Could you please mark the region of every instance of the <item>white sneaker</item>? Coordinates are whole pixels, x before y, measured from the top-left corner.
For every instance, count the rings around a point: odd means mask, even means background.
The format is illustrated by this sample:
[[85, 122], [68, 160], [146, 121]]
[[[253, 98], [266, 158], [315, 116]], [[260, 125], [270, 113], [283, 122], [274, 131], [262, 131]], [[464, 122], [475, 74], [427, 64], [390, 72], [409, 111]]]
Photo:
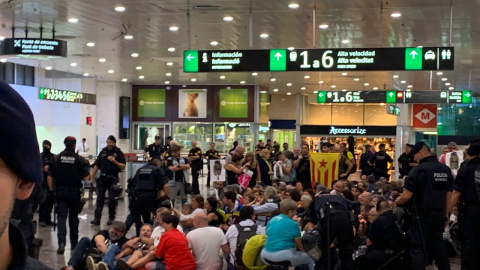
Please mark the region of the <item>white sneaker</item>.
[[86, 260], [87, 268], [90, 270], [98, 270], [98, 268], [96, 264], [95, 263], [94, 259], [90, 256], [88, 256]]
[[103, 262], [99, 262], [97, 265], [97, 270], [109, 270], [109, 268], [107, 264]]

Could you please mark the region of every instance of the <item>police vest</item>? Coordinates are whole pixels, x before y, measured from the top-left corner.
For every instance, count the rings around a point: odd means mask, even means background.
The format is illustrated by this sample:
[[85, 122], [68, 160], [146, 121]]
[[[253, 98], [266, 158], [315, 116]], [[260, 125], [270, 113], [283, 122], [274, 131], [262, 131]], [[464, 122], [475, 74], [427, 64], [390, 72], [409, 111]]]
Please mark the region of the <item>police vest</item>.
[[81, 162], [85, 162], [82, 158], [77, 155], [73, 150], [71, 151], [65, 150], [55, 157], [55, 164], [54, 162], [55, 169], [55, 173], [54, 177], [56, 186], [59, 187], [82, 187], [82, 179], [81, 172], [82, 166]]
[[137, 173], [136, 185], [135, 190], [140, 191], [154, 191], [155, 187], [155, 182], [156, 170], [158, 169], [155, 165], [151, 165], [149, 164], [139, 169]]
[[438, 210], [445, 209], [446, 205], [446, 196], [447, 196], [449, 180], [451, 176], [451, 170], [446, 166], [438, 162], [426, 162], [418, 165], [419, 169], [424, 171], [426, 179], [426, 184], [424, 188], [423, 201], [423, 207], [427, 210]]

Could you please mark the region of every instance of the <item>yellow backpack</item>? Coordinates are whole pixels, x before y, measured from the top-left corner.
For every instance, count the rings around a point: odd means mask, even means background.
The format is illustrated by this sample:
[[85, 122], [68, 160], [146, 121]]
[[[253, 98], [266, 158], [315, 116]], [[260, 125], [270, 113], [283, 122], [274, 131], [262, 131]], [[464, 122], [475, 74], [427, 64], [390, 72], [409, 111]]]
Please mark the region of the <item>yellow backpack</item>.
[[251, 237], [247, 241], [244, 248], [242, 258], [244, 264], [248, 269], [253, 270], [262, 270], [268, 267], [261, 259], [261, 252], [265, 245], [266, 239], [266, 235], [259, 234]]

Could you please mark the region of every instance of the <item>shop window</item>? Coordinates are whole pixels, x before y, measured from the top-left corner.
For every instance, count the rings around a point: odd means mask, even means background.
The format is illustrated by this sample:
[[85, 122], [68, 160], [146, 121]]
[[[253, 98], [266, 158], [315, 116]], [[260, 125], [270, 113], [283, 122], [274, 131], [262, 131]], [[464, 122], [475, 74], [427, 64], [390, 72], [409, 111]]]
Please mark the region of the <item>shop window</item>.
[[211, 123], [185, 122], [179, 123], [174, 123], [173, 128], [173, 139], [176, 140], [179, 145], [183, 146], [182, 153], [188, 153], [192, 146], [192, 141], [197, 141], [197, 146], [204, 151], [208, 150], [212, 141], [213, 132]]
[[133, 150], [138, 151], [143, 151], [148, 145], [153, 143], [156, 135], [161, 136], [161, 143], [164, 144], [166, 138], [170, 133], [170, 125], [166, 124], [134, 124], [134, 141]]

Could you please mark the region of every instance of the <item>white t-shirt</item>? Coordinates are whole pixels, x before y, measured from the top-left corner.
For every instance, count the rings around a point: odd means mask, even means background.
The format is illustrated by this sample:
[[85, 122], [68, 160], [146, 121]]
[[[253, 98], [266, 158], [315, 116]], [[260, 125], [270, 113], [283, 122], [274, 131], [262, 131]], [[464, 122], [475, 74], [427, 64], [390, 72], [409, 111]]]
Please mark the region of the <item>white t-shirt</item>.
[[[237, 243], [238, 231], [235, 225], [231, 226], [230, 226], [225, 235], [226, 238], [229, 244], [230, 250], [230, 263], [234, 265], [235, 263], [235, 252]], [[247, 219], [247, 220], [242, 221], [238, 224], [241, 226], [251, 226], [255, 224], [251, 219]], [[266, 234], [265, 229], [266, 228], [259, 225], [257, 227], [257, 232], [255, 233], [264, 235]]]
[[198, 228], [188, 233], [186, 237], [195, 259], [196, 267], [197, 270], [218, 270], [221, 264], [220, 260], [222, 259], [219, 255], [220, 246], [227, 243], [226, 237], [221, 229], [216, 227], [201, 227], [203, 228]]
[[[154, 241], [154, 246], [157, 247], [160, 241], [160, 239], [162, 235], [165, 231], [165, 229], [161, 226], [157, 226], [153, 231], [151, 235], [151, 239], [155, 240]], [[183, 233], [183, 229], [182, 228], [179, 224], [177, 227], [177, 228], [179, 231]]]

